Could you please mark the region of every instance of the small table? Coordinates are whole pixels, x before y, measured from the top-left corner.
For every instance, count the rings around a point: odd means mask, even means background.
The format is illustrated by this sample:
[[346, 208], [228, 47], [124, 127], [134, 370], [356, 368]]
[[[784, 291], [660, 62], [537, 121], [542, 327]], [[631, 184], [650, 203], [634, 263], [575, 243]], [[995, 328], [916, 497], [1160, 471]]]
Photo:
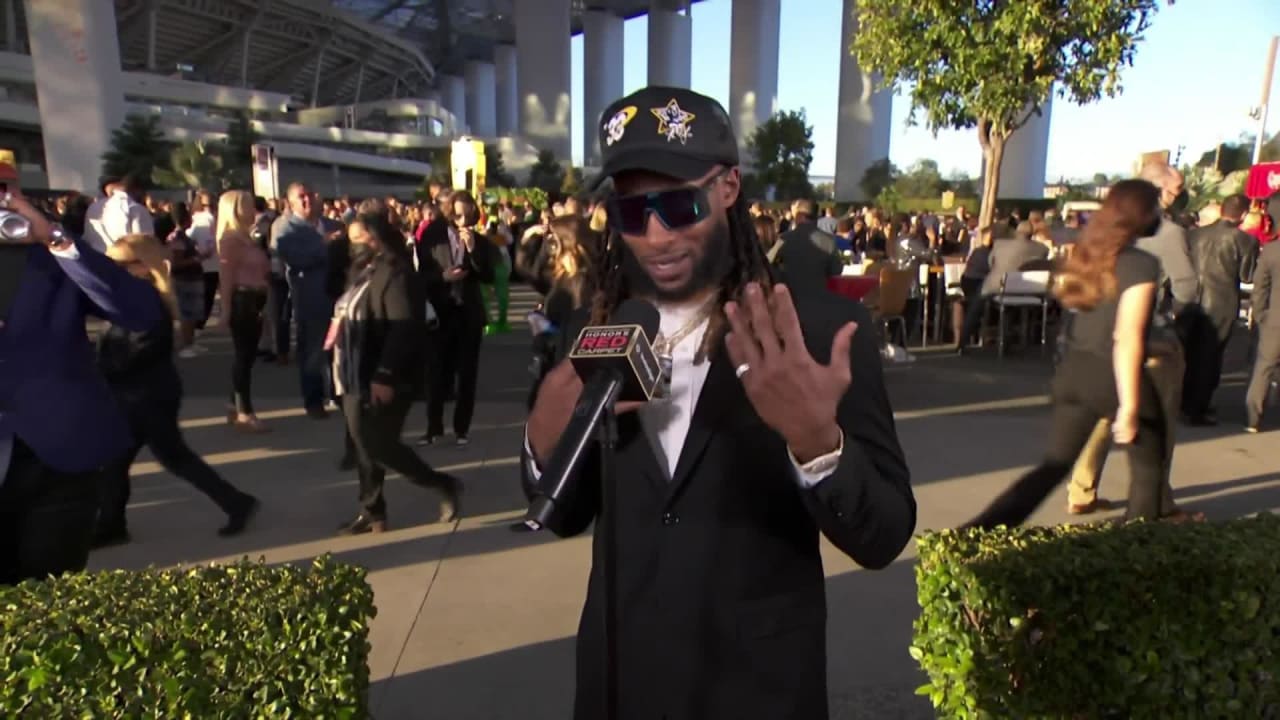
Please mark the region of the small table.
[[866, 295], [879, 286], [879, 277], [874, 275], [864, 276], [839, 276], [827, 278], [827, 289], [834, 293], [853, 300], [861, 301]]

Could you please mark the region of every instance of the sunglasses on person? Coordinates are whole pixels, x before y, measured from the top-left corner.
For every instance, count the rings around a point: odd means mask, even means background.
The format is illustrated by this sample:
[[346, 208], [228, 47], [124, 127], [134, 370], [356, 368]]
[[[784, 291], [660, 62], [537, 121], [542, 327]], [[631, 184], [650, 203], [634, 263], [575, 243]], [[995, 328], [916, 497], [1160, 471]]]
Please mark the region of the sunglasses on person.
[[666, 190], [623, 196], [612, 195], [607, 202], [607, 221], [612, 228], [623, 234], [637, 235], [645, 233], [649, 214], [653, 213], [668, 230], [677, 230], [699, 223], [710, 215], [711, 206], [706, 190], [725, 174], [727, 170], [719, 173], [698, 184]]

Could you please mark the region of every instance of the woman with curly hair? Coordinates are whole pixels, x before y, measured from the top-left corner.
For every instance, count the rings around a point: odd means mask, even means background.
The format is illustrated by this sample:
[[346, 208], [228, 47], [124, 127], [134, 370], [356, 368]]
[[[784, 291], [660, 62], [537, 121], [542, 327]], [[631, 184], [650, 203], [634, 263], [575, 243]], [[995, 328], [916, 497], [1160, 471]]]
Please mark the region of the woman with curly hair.
[[1144, 180], [1128, 180], [1113, 186], [1101, 209], [1093, 215], [1071, 257], [1058, 269], [1054, 291], [1060, 303], [1072, 312], [1067, 332], [1067, 350], [1053, 380], [1050, 442], [1044, 460], [999, 496], [969, 525], [986, 528], [1023, 523], [1069, 472], [1100, 418], [1111, 418], [1115, 443], [1130, 446], [1131, 480], [1126, 518], [1159, 518], [1168, 435], [1162, 408], [1144, 363], [1160, 267], [1157, 258], [1134, 247], [1136, 239], [1154, 234], [1160, 222], [1159, 189]]

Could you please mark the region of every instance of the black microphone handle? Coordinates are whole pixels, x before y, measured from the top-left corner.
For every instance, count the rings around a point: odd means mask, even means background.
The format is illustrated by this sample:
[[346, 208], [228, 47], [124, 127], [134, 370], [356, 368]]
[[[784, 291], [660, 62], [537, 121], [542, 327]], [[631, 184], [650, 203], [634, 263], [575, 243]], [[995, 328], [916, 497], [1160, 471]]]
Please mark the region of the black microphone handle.
[[524, 522], [530, 529], [539, 530], [550, 523], [562, 499], [566, 499], [573, 493], [579, 469], [606, 413], [614, 404], [623, 386], [623, 377], [617, 370], [603, 368], [592, 375], [585, 385], [571, 417], [537, 484], [538, 492], [531, 503]]

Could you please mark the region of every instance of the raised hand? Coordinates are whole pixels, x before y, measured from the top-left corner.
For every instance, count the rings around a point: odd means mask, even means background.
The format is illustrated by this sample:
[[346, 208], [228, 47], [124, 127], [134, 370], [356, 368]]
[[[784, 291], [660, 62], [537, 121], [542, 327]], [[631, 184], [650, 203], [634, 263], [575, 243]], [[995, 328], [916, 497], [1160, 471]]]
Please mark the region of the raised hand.
[[851, 383], [850, 345], [858, 324], [849, 322], [837, 331], [832, 341], [830, 363], [820, 364], [807, 350], [792, 298], [786, 286], [779, 284], [768, 294], [755, 282], [747, 286], [742, 302], [726, 302], [725, 313], [732, 330], [726, 337], [726, 348], [751, 403], [764, 422], [783, 436], [797, 459], [803, 463], [839, 448], [842, 431], [836, 420], [837, 405]]

